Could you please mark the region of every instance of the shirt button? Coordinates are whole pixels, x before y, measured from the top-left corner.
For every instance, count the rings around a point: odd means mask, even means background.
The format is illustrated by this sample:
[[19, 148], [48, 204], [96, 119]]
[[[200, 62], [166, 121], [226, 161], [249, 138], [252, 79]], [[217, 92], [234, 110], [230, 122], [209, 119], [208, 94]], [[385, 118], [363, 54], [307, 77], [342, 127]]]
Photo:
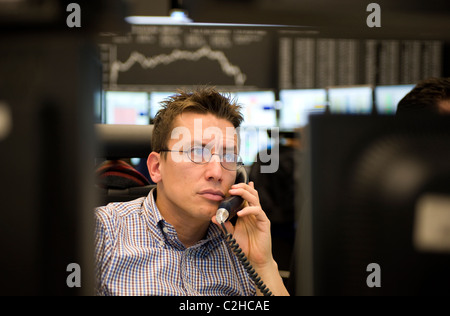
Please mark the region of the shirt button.
[[163, 227], [163, 232], [167, 234], [169, 231], [170, 230], [166, 227]]

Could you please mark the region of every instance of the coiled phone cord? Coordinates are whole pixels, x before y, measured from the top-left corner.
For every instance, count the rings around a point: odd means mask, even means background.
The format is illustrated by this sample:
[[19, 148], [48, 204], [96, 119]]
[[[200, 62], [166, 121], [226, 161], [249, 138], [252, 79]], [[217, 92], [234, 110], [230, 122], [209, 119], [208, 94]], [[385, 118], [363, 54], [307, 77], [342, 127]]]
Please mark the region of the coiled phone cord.
[[221, 225], [225, 233], [225, 240], [228, 244], [231, 249], [235, 254], [243, 266], [246, 270], [249, 276], [254, 282], [258, 289], [262, 292], [264, 296], [273, 296], [272, 292], [269, 289], [264, 283], [256, 272], [243, 252], [239, 245], [233, 237], [231, 233], [229, 233], [225, 227], [224, 223], [222, 221]]

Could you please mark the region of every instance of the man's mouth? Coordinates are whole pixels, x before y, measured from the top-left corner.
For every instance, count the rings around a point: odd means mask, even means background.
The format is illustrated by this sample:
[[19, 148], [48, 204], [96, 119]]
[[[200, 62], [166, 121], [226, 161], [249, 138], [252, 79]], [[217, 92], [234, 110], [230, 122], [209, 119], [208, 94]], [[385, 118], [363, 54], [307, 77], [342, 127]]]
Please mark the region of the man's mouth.
[[223, 200], [225, 196], [220, 190], [206, 189], [208, 190], [204, 190], [199, 193], [201, 196], [209, 200], [219, 202]]

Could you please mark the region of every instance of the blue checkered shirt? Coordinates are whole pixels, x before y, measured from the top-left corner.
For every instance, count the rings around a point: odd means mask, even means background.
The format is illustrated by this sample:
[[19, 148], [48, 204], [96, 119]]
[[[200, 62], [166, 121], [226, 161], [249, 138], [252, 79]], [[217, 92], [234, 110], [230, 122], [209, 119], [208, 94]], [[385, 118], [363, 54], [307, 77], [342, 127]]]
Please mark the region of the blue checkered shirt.
[[181, 243], [173, 226], [164, 220], [156, 206], [152, 190], [148, 196], [128, 202], [118, 203], [112, 203], [96, 209], [96, 261], [97, 295], [203, 295], [255, 295], [254, 283], [250, 280], [245, 270], [224, 241], [220, 228], [211, 223], [205, 238], [193, 246], [187, 248]]

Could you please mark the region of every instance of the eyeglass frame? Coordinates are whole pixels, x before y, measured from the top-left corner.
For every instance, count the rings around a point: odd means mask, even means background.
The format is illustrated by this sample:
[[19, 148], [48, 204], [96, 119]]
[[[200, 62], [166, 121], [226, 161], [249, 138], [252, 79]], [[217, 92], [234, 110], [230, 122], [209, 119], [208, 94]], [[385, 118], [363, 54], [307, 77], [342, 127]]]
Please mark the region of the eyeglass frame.
[[[215, 155], [219, 156], [220, 160], [219, 159], [220, 164], [225, 170], [232, 171], [236, 171], [243, 167], [244, 165], [243, 161], [241, 156], [233, 153], [234, 156], [238, 158], [236, 162], [237, 167], [235, 168], [237, 169], [232, 169], [226, 168], [223, 164], [223, 159], [224, 155], [222, 154], [215, 153], [213, 154], [209, 148], [201, 146], [193, 146], [188, 149], [183, 151], [184, 150], [175, 150], [163, 149], [159, 151], [159, 153], [164, 152], [166, 152], [185, 153], [190, 161], [194, 163], [199, 165], [203, 165], [207, 164], [211, 161], [213, 156]], [[202, 150], [202, 161], [204, 157], [203, 150], [208, 150], [210, 154], [210, 156], [209, 160], [200, 162], [197, 162], [192, 159], [190, 153], [196, 148], [201, 148]]]

